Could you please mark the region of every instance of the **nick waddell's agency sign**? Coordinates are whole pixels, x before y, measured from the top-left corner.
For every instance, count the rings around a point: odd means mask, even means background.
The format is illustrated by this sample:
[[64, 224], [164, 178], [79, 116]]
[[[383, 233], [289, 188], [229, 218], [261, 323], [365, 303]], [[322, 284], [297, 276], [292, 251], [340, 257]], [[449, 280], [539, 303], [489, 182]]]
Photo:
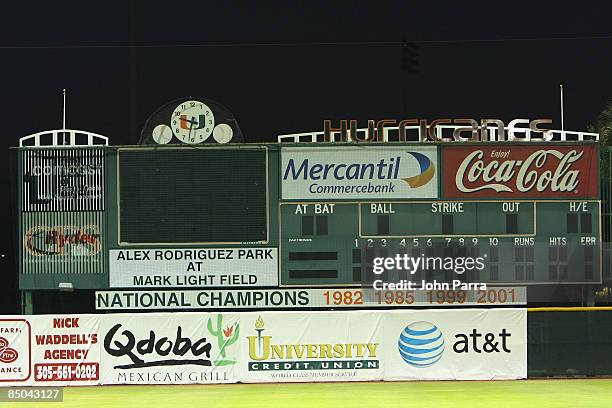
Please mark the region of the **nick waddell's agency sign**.
[[370, 146], [366, 147], [358, 146], [327, 147], [317, 146], [304, 148], [296, 147], [283, 147], [282, 152], [282, 160], [281, 175], [283, 199], [372, 199], [411, 198], [438, 198], [438, 171], [437, 148], [433, 146], [412, 146], [374, 147]]

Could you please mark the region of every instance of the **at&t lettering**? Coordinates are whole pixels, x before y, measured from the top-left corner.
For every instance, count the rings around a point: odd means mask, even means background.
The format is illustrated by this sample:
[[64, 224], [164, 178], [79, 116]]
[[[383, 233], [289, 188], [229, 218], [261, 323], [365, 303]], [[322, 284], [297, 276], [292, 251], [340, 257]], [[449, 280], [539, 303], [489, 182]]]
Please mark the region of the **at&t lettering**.
[[[401, 332], [398, 341], [398, 350], [401, 357], [410, 366], [418, 368], [426, 368], [435, 364], [442, 358], [445, 351], [445, 340], [442, 331], [435, 325], [429, 322], [419, 321], [410, 324]], [[453, 352], [460, 355], [471, 354], [512, 353], [507, 340], [512, 336], [505, 327], [498, 332], [481, 332], [475, 328], [470, 332], [454, 334]]]
[[508, 347], [507, 340], [512, 335], [504, 327], [497, 335], [491, 332], [482, 334], [475, 328], [468, 334], [455, 334], [456, 341], [453, 346], [453, 350], [457, 353], [468, 353], [472, 352], [477, 353], [498, 353], [500, 352], [511, 353], [511, 351]]

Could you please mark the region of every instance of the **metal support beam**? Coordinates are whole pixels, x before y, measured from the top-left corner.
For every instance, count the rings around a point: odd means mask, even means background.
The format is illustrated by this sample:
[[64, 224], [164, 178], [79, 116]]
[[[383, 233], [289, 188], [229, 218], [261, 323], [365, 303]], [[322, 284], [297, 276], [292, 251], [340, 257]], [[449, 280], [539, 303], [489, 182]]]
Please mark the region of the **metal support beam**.
[[22, 314], [27, 315], [32, 315], [33, 313], [33, 309], [32, 292], [30, 291], [22, 291]]

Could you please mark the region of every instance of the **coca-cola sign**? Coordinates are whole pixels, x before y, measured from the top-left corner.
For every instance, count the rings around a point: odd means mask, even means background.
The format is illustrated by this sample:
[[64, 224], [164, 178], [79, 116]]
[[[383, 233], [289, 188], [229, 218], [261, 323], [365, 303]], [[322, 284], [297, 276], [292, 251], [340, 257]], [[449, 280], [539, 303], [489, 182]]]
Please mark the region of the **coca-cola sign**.
[[598, 147], [594, 144], [552, 145], [501, 145], [475, 145], [456, 147], [451, 146], [442, 148], [444, 177], [443, 194], [445, 198], [471, 197], [476, 198], [526, 197], [533, 198], [595, 198], [599, 196]]

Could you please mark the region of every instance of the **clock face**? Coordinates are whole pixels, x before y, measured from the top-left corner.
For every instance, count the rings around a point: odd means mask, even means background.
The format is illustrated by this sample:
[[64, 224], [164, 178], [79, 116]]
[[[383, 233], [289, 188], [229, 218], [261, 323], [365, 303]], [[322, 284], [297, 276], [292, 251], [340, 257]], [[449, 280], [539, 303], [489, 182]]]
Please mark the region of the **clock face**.
[[156, 143], [161, 144], [165, 144], [169, 143], [173, 136], [172, 130], [168, 125], [160, 124], [153, 129], [152, 134], [153, 139]]
[[173, 100], [166, 103], [149, 116], [140, 134], [139, 144], [150, 145], [174, 145], [185, 144], [194, 145], [206, 143], [216, 144], [239, 143], [244, 142], [244, 137], [235, 117], [228, 108], [212, 100], [196, 96], [191, 96]]
[[194, 100], [181, 102], [174, 110], [171, 117], [171, 128], [177, 138], [184, 143], [193, 144], [202, 143], [210, 136], [213, 131], [215, 123], [214, 115], [209, 107], [200, 101]]

